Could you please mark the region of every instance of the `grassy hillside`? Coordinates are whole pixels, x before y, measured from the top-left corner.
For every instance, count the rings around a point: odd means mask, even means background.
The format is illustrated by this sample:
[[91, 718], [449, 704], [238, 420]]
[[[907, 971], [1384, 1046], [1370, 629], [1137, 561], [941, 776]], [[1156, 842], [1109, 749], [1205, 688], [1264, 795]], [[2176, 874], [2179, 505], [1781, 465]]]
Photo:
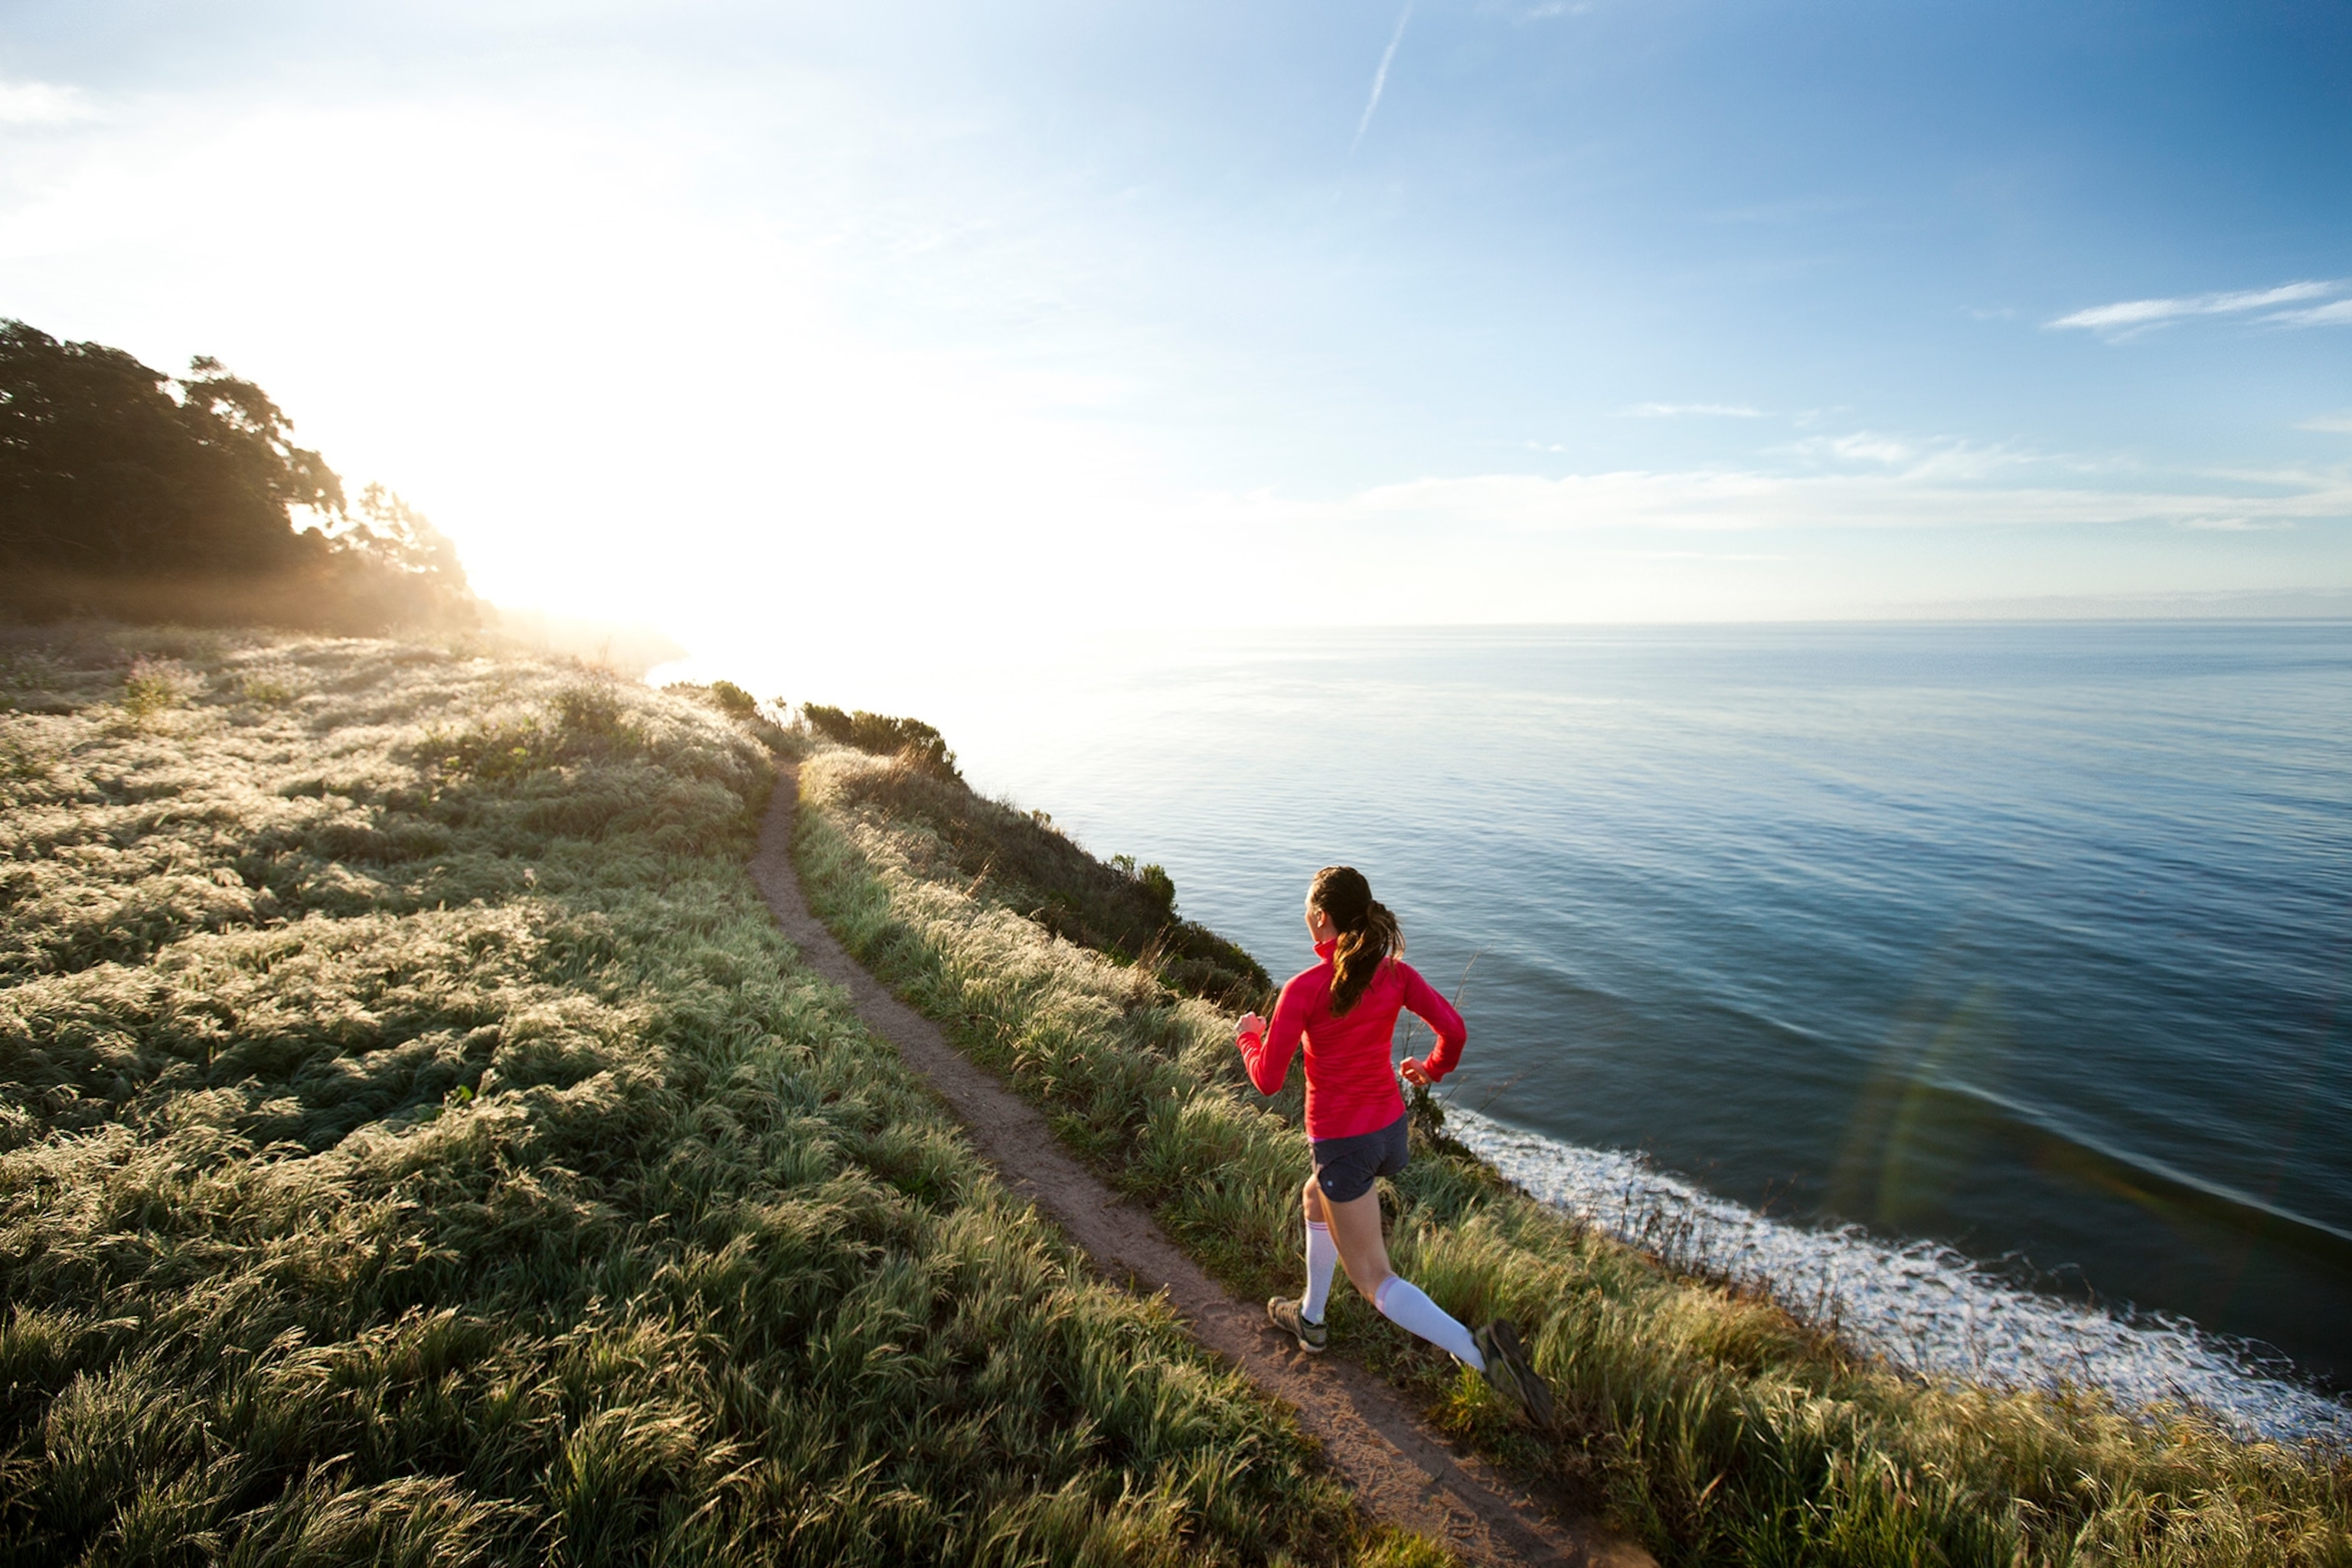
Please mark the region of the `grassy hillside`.
[[[2352, 1563], [2352, 1460], [2240, 1442], [2189, 1412], [2134, 1419], [2097, 1401], [1921, 1384], [1850, 1356], [1769, 1302], [1684, 1277], [1513, 1192], [1444, 1136], [1424, 1110], [1412, 1167], [1394, 1187], [1391, 1244], [1399, 1268], [1467, 1321], [1502, 1311], [1517, 1318], [1565, 1408], [1565, 1430], [1544, 1436], [1513, 1426], [1476, 1378], [1385, 1324], [1342, 1283], [1334, 1294], [1334, 1343], [1417, 1393], [1435, 1419], [1567, 1502], [1598, 1500], [1670, 1562], [1783, 1563]], [[1297, 1187], [1308, 1164], [1297, 1083], [1270, 1107], [1245, 1086], [1231, 1040], [1230, 1011], [1162, 985], [1149, 970], [1063, 941], [1030, 914], [1040, 889], [1000, 884], [941, 822], [953, 815], [909, 794], [905, 763], [831, 749], [804, 763], [798, 855], [814, 904], [852, 950], [1053, 1116], [1060, 1131], [1244, 1297], [1297, 1289]]]
[[1366, 1535], [1286, 1421], [1150, 1307], [1088, 1279], [1067, 1247], [990, 1177], [901, 1066], [784, 948], [742, 868], [773, 773], [758, 722], [553, 665], [383, 643], [84, 631], [0, 642], [0, 1542], [10, 1563], [1195, 1562], [1423, 1558], [1419, 1542]]

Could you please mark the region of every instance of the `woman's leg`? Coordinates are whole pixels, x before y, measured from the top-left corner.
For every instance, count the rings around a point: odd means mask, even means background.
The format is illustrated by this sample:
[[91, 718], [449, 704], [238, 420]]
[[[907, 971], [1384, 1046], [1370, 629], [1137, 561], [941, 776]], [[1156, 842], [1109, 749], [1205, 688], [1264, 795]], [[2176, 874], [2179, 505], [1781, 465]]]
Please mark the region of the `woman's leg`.
[[1377, 1186], [1351, 1200], [1338, 1203], [1328, 1198], [1311, 1175], [1305, 1189], [1309, 1224], [1319, 1220], [1328, 1226], [1339, 1259], [1359, 1293], [1370, 1301], [1382, 1281], [1391, 1277], [1385, 1247]]
[[1391, 1271], [1381, 1226], [1377, 1186], [1351, 1200], [1335, 1203], [1309, 1183], [1307, 1201], [1311, 1210], [1320, 1207], [1350, 1280], [1383, 1316], [1482, 1373], [1486, 1364], [1468, 1329], [1438, 1306], [1419, 1289]]
[[1329, 1290], [1339, 1255], [1321, 1207], [1321, 1195], [1315, 1178], [1310, 1174], [1305, 1185], [1303, 1203], [1306, 1223], [1306, 1247], [1307, 1286], [1299, 1303], [1300, 1315], [1309, 1323], [1319, 1324], [1324, 1321]]

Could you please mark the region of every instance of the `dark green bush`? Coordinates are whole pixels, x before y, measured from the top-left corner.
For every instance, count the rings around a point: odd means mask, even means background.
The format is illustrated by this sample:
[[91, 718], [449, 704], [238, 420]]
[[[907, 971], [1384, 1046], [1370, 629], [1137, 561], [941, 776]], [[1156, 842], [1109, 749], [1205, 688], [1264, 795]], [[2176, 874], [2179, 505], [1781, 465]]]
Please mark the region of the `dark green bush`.
[[804, 704], [801, 711], [811, 727], [825, 738], [877, 754], [908, 756], [929, 771], [946, 778], [961, 780], [954, 753], [948, 749], [940, 732], [931, 725], [913, 718], [882, 716], [864, 710], [847, 711], [823, 704]]
[[748, 720], [759, 712], [759, 702], [747, 689], [729, 680], [718, 679], [709, 683], [709, 691], [711, 699], [722, 710], [736, 718]]

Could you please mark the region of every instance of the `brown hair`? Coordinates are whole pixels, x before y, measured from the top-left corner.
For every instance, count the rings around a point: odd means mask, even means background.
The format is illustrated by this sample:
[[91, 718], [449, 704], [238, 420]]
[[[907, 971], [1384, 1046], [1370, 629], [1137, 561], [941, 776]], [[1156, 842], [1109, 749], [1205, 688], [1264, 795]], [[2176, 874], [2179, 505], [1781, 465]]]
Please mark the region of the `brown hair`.
[[1400, 925], [1390, 910], [1372, 899], [1367, 879], [1352, 867], [1332, 866], [1318, 871], [1309, 889], [1309, 901], [1336, 926], [1335, 976], [1330, 1001], [1334, 1016], [1344, 1015], [1359, 1001], [1385, 958], [1403, 953], [1405, 944]]

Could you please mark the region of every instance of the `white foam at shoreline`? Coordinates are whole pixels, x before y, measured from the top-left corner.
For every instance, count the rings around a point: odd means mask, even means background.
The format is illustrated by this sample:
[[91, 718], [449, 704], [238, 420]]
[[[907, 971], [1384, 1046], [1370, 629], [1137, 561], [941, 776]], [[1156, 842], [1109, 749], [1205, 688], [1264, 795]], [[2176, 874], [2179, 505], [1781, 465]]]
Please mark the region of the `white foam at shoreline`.
[[1768, 1292], [1809, 1321], [1832, 1322], [1853, 1344], [1920, 1375], [1964, 1377], [2003, 1386], [2088, 1385], [2134, 1408], [2159, 1401], [2195, 1403], [2252, 1435], [2289, 1442], [2316, 1440], [2352, 1447], [2352, 1406], [2262, 1371], [2227, 1342], [2180, 1321], [2158, 1317], [2126, 1321], [2095, 1306], [2071, 1302], [2000, 1280], [1952, 1249], [1930, 1242], [1893, 1245], [1855, 1228], [1811, 1229], [1779, 1221], [1658, 1170], [1643, 1155], [1568, 1145], [1511, 1129], [1467, 1109], [1448, 1106], [1446, 1129], [1526, 1191], [1680, 1266], [1700, 1268]]

